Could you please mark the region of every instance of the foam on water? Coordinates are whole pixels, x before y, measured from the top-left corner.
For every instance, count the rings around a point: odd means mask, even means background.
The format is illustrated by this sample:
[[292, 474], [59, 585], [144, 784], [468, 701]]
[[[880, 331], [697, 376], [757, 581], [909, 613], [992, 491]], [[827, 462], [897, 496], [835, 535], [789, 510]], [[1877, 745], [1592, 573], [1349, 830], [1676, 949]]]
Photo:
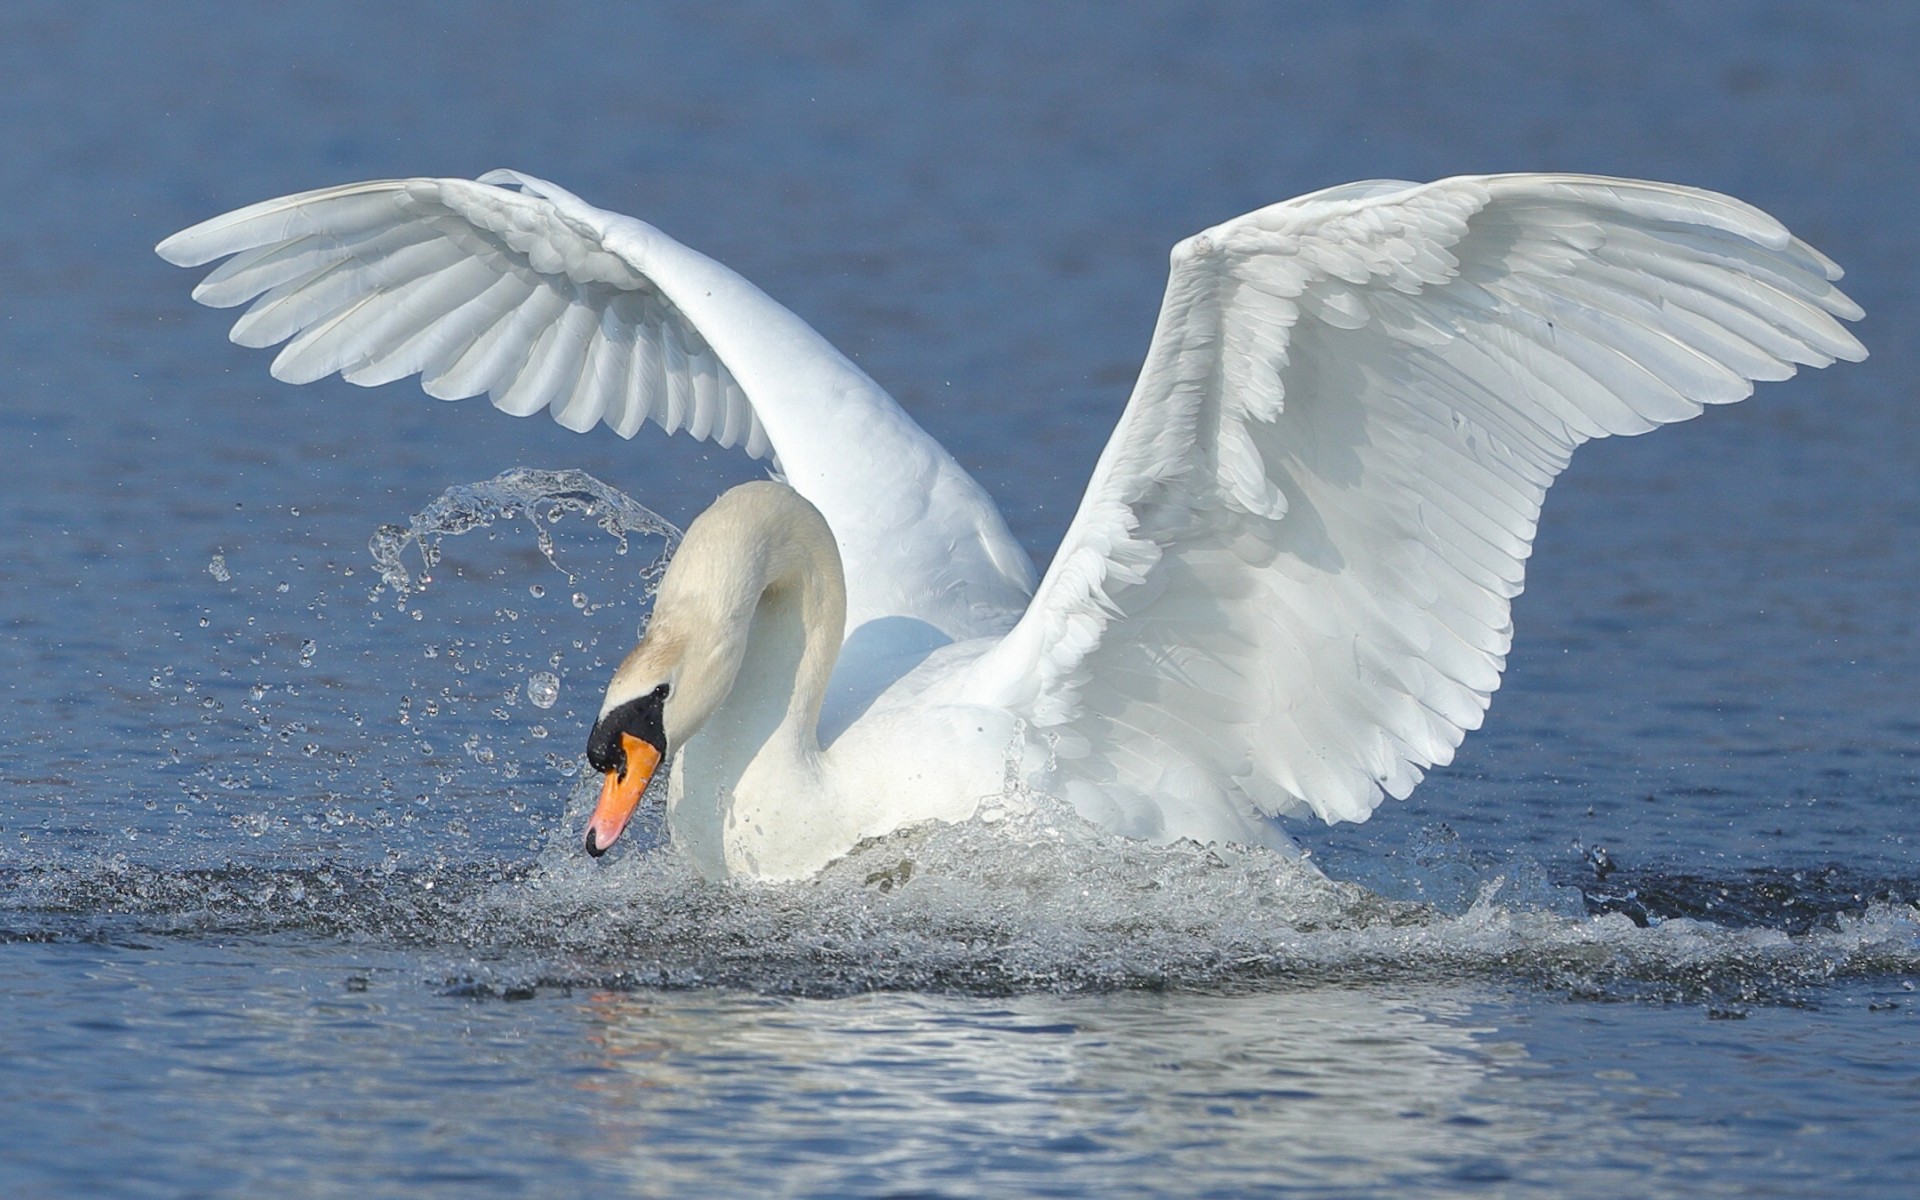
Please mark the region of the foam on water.
[[[448, 492], [404, 526], [384, 526], [371, 543], [381, 583], [299, 598], [274, 573], [221, 557], [225, 600], [200, 619], [216, 632], [204, 659], [155, 673], [151, 687], [182, 800], [170, 815], [148, 797], [150, 834], [10, 869], [0, 904], [0, 940], [175, 936], [320, 937], [416, 948], [431, 982], [478, 995], [523, 996], [544, 987], [731, 986], [782, 993], [836, 994], [884, 987], [998, 991], [1476, 978], [1519, 982], [1571, 994], [1697, 1001], [1732, 1016], [1751, 1003], [1806, 1002], [1831, 978], [1920, 971], [1919, 882], [1859, 877], [1840, 867], [1707, 877], [1616, 866], [1598, 854], [1556, 872], [1529, 860], [1487, 861], [1438, 828], [1384, 859], [1341, 858], [1328, 869], [1262, 852], [1130, 842], [1093, 828], [1051, 797], [1013, 790], [966, 825], [914, 828], [864, 845], [805, 885], [716, 884], [699, 878], [667, 843], [656, 798], [609, 858], [589, 860], [578, 841], [596, 784], [580, 770], [581, 743], [609, 662], [624, 652], [678, 532], [648, 510], [583, 473], [517, 470]], [[660, 552], [636, 569], [630, 539], [657, 541]], [[556, 569], [566, 580], [550, 597], [540, 579]], [[235, 828], [256, 853], [233, 856]]]
[[635, 852], [595, 862], [577, 851], [575, 813], [536, 859], [417, 868], [343, 865], [169, 871], [140, 866], [121, 855], [107, 861], [14, 872], [0, 916], [0, 939], [306, 935], [418, 948], [432, 982], [479, 995], [521, 995], [543, 987], [633, 988], [719, 985], [782, 993], [827, 994], [906, 988], [984, 992], [1482, 979], [1511, 981], [1574, 995], [1701, 1002], [1732, 1016], [1748, 1003], [1811, 1003], [1829, 980], [1920, 971], [1920, 886], [1881, 880], [1856, 904], [1836, 899], [1800, 933], [1780, 927], [1801, 896], [1779, 892], [1770, 924], [1723, 924], [1684, 906], [1608, 912], [1610, 892], [1549, 884], [1537, 868], [1509, 865], [1484, 876], [1464, 912], [1392, 899], [1263, 851], [1224, 851], [1185, 844], [1157, 848], [1108, 836], [1044, 799], [1000, 822], [920, 828], [866, 844], [807, 884], [714, 883], [700, 879], [653, 829], [636, 830]]

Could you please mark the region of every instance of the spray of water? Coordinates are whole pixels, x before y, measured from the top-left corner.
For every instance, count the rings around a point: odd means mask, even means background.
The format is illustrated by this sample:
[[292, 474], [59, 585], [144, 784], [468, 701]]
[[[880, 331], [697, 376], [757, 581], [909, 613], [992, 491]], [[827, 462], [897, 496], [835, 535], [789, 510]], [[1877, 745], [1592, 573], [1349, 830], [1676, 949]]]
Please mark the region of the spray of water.
[[[453, 487], [403, 525], [383, 524], [370, 540], [368, 547], [383, 582], [402, 599], [431, 583], [433, 570], [441, 562], [443, 541], [506, 521], [525, 520], [540, 553], [553, 568], [565, 574], [570, 589], [580, 586], [581, 576], [560, 563], [552, 530], [569, 513], [581, 514], [617, 541], [616, 554], [627, 555], [631, 538], [660, 538], [663, 544], [656, 558], [637, 572], [648, 596], [679, 541], [681, 532], [669, 522], [612, 487], [579, 470], [547, 471], [521, 467], [506, 471], [490, 480]], [[417, 578], [405, 566], [405, 553], [410, 546], [418, 552], [423, 569]], [[583, 592], [570, 592], [575, 608], [592, 609], [593, 603]]]

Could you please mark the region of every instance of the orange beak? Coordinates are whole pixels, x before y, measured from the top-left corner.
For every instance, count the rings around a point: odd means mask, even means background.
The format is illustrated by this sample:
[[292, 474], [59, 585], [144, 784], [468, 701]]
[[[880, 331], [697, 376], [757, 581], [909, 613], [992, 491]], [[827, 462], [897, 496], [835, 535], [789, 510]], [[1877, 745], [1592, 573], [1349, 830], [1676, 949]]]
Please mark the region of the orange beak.
[[605, 852], [621, 834], [630, 820], [660, 761], [660, 750], [630, 733], [622, 733], [621, 742], [625, 757], [624, 770], [605, 772], [603, 788], [595, 810], [587, 826], [585, 848], [590, 855], [597, 857]]

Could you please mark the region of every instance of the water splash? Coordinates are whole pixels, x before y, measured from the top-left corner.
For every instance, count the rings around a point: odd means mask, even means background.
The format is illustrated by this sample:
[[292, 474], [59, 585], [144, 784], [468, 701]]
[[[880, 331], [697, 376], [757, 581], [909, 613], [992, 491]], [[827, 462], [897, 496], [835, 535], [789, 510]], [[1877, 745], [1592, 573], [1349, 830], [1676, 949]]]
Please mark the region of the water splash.
[[559, 677], [549, 671], [539, 671], [528, 677], [526, 691], [530, 703], [541, 709], [551, 708], [558, 700], [560, 685]]
[[302, 540], [229, 546], [213, 557], [215, 581], [169, 641], [185, 653], [139, 669], [131, 698], [153, 752], [112, 759], [83, 798], [44, 806], [39, 823], [6, 831], [20, 861], [47, 863], [119, 849], [165, 865], [190, 866], [209, 859], [379, 862], [395, 850], [410, 867], [468, 856], [530, 853], [540, 846], [578, 764], [599, 683], [631, 642], [679, 532], [653, 512], [583, 472], [514, 469], [491, 480], [453, 487], [403, 524], [384, 526], [373, 540], [374, 563], [314, 560]]
[[[0, 938], [291, 935], [382, 942], [416, 950], [425, 982], [475, 996], [526, 995], [544, 988], [736, 987], [777, 994], [834, 995], [881, 989], [1001, 992], [1495, 981], [1580, 997], [1699, 1004], [1733, 1017], [1758, 1004], [1813, 1004], [1833, 981], [1920, 973], [1920, 881], [1851, 879], [1844, 903], [1831, 870], [1817, 895], [1779, 893], [1758, 924], [1722, 923], [1656, 872], [1641, 873], [1642, 920], [1610, 909], [1612, 893], [1560, 885], [1544, 900], [1517, 885], [1511, 864], [1478, 876], [1473, 901], [1462, 911], [1392, 899], [1274, 854], [1182, 845], [1155, 847], [1107, 835], [1042, 797], [996, 822], [915, 828], [864, 844], [808, 883], [780, 885], [703, 881], [665, 842], [656, 804], [635, 824], [629, 853], [594, 861], [579, 852], [574, 835], [594, 788], [582, 780], [542, 852], [532, 859], [483, 861], [158, 871], [118, 858], [84, 868], [19, 872], [0, 882]], [[1817, 903], [1828, 909], [1795, 933], [1777, 918]]]
[[[570, 587], [579, 584], [579, 576], [560, 564], [551, 530], [567, 513], [581, 513], [618, 540], [617, 554], [626, 555], [630, 537], [659, 537], [665, 543], [657, 558], [638, 572], [640, 579], [656, 582], [681, 537], [678, 528], [618, 490], [577, 469], [551, 471], [516, 466], [487, 481], [451, 487], [405, 525], [383, 524], [368, 543], [384, 584], [402, 597], [429, 584], [445, 539], [492, 526], [499, 521], [524, 518], [532, 528], [539, 551], [554, 568], [566, 574]], [[417, 578], [406, 569], [404, 558], [409, 545], [417, 549], [423, 568]], [[574, 593], [575, 608], [588, 607], [583, 593]]]

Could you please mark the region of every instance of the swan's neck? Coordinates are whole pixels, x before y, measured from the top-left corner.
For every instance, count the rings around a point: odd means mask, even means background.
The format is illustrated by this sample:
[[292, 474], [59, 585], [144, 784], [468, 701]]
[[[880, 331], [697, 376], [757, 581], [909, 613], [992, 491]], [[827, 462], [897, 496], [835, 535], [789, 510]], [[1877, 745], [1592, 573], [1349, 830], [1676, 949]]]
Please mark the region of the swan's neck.
[[703, 871], [716, 876], [754, 866], [736, 861], [749, 839], [729, 835], [760, 820], [763, 808], [788, 807], [805, 797], [823, 800], [819, 716], [843, 637], [846, 604], [841, 562], [830, 532], [816, 511], [783, 486], [767, 484], [745, 487], [753, 503], [714, 508], [690, 529], [674, 564], [688, 566], [685, 579], [663, 579], [655, 620], [700, 610], [714, 618], [707, 630], [689, 635], [706, 644], [687, 648], [703, 662], [710, 714], [679, 754], [669, 800], [672, 833]]

